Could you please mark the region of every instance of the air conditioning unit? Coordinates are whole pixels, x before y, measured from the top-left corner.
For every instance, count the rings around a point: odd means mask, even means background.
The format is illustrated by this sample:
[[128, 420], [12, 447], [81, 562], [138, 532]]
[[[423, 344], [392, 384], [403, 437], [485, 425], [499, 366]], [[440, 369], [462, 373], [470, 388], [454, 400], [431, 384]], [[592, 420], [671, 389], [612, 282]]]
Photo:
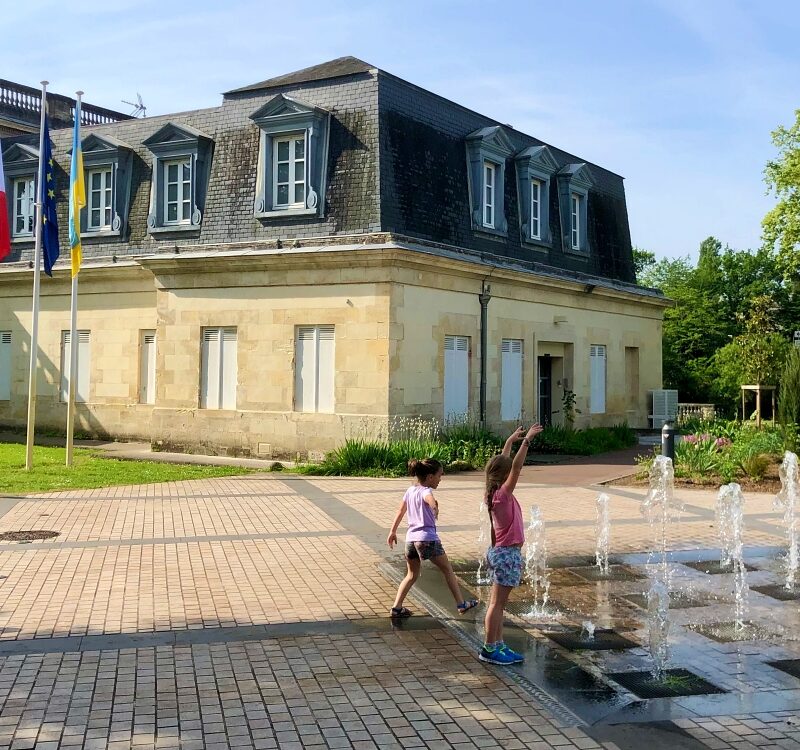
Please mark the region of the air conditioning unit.
[[649, 418], [652, 422], [653, 429], [661, 429], [666, 421], [675, 421], [678, 409], [678, 390], [651, 390], [651, 406]]

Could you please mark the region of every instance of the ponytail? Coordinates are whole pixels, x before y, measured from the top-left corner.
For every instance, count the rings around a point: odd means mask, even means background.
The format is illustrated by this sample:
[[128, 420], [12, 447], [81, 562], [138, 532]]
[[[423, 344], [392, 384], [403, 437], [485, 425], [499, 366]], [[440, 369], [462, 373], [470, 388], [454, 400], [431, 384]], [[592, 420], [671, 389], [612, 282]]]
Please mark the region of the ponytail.
[[443, 468], [441, 462], [432, 458], [427, 458], [423, 459], [411, 459], [408, 463], [408, 475], [416, 477], [418, 481], [423, 482], [430, 476], [437, 474]]

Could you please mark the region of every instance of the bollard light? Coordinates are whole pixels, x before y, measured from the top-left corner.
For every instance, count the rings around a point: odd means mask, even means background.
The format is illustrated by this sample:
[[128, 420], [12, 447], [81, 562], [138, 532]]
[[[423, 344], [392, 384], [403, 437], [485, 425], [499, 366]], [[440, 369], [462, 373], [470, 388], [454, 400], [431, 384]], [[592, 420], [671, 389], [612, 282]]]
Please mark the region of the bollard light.
[[662, 455], [669, 458], [674, 462], [675, 454], [675, 427], [673, 421], [666, 421], [663, 426], [661, 431], [662, 451]]

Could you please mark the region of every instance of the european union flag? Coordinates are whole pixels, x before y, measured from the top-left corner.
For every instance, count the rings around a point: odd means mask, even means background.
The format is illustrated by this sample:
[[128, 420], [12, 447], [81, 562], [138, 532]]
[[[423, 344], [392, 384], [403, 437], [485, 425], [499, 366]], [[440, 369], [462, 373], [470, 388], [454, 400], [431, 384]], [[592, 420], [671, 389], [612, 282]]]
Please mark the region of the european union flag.
[[52, 277], [52, 269], [59, 256], [59, 244], [55, 194], [55, 165], [52, 155], [48, 121], [45, 115], [44, 126], [44, 145], [40, 165], [39, 185], [44, 185], [42, 209], [42, 244], [45, 273]]

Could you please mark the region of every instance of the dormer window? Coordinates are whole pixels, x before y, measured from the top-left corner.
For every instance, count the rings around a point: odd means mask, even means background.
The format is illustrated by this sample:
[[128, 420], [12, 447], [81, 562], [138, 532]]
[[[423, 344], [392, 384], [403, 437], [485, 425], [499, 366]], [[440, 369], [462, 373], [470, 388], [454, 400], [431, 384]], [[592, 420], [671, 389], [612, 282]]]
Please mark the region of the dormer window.
[[505, 236], [507, 232], [504, 201], [506, 160], [513, 154], [513, 145], [500, 125], [478, 129], [467, 136], [466, 141], [468, 165], [468, 183], [472, 226], [474, 230], [490, 234]]
[[584, 163], [566, 165], [558, 171], [559, 203], [561, 218], [562, 248], [564, 252], [586, 256], [591, 252], [588, 238], [588, 201], [589, 189], [594, 183], [594, 179], [588, 166]]
[[35, 210], [39, 153], [37, 148], [21, 144], [12, 144], [2, 155], [4, 167], [5, 184], [3, 188], [7, 196], [8, 223], [13, 242], [28, 242], [33, 240], [35, 224]]
[[260, 219], [285, 219], [289, 217], [320, 217], [324, 215], [324, 198], [326, 189], [330, 116], [326, 111], [281, 94], [270, 100], [250, 117], [260, 129], [260, 139], [254, 207], [254, 215]]
[[531, 182], [531, 205], [530, 216], [531, 214], [530, 229], [531, 239], [537, 240], [541, 240], [541, 190], [542, 184], [540, 180], [534, 179]]
[[305, 146], [305, 134], [296, 134], [288, 137], [274, 137], [273, 151], [274, 155], [274, 197], [273, 208], [277, 210], [292, 208], [297, 209], [305, 208], [306, 191]]
[[496, 176], [497, 166], [491, 162], [485, 160], [484, 165], [484, 212], [483, 227], [493, 229], [495, 228], [496, 182]]
[[150, 207], [147, 221], [149, 233], [191, 231], [197, 231], [201, 224], [204, 210], [214, 141], [199, 130], [184, 124], [168, 123], [143, 143], [153, 153], [153, 164]]
[[580, 212], [581, 196], [575, 193], [571, 193], [571, 245], [572, 249], [577, 251], [580, 250]]
[[163, 161], [163, 169], [164, 173], [163, 180], [165, 186], [164, 195], [164, 225], [190, 224], [192, 211], [192, 161], [190, 156], [180, 159]]
[[12, 237], [29, 237], [33, 235], [35, 210], [35, 186], [36, 182], [33, 176], [27, 176], [12, 179], [13, 188], [12, 193], [13, 198], [12, 211]]
[[129, 210], [133, 152], [129, 145], [111, 136], [92, 133], [82, 140], [82, 148], [84, 167], [87, 204], [81, 213], [81, 238], [92, 238], [125, 237], [126, 227]]
[[522, 240], [542, 251], [552, 246], [550, 223], [550, 194], [552, 177], [558, 169], [558, 165], [547, 146], [541, 145], [528, 147], [516, 155], [519, 202], [520, 227]]
[[86, 183], [88, 188], [88, 216], [87, 229], [93, 231], [99, 231], [111, 229], [112, 223], [112, 179], [113, 169], [109, 166], [88, 170]]

